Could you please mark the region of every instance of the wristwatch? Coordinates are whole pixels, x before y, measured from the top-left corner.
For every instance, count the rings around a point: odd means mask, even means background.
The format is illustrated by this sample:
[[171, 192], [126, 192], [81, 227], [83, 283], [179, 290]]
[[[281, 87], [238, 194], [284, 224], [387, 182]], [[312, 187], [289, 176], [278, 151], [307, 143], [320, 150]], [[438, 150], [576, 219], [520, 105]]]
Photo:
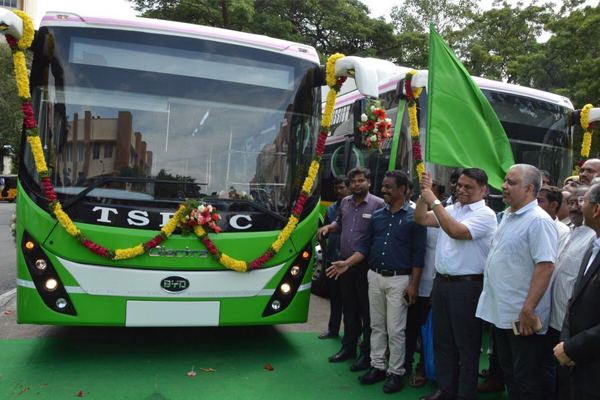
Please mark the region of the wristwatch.
[[442, 204], [440, 200], [438, 199], [436, 199], [431, 205], [431, 209], [435, 208], [437, 205], [441, 205]]

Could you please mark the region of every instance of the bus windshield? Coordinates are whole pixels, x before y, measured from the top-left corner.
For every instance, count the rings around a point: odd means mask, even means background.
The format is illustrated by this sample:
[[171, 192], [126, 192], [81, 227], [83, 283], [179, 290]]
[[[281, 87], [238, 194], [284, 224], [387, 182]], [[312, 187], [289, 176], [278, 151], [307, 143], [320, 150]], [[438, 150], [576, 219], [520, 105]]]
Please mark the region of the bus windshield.
[[483, 93], [487, 97], [503, 126], [512, 148], [515, 162], [529, 164], [536, 166], [540, 169], [548, 171], [554, 178], [556, 182], [561, 182], [571, 174], [572, 164], [572, 152], [570, 128], [570, 109], [550, 102], [508, 93], [483, 89]]
[[[34, 62], [32, 70], [32, 97], [53, 185], [61, 201], [67, 203], [91, 185], [96, 186], [72, 207], [73, 220], [103, 223], [102, 218], [90, 220], [85, 217], [97, 204], [145, 209], [173, 209], [186, 198], [210, 198], [223, 212], [236, 207], [235, 203], [257, 203], [250, 210], [264, 209], [287, 218], [299, 193], [303, 171], [307, 171], [314, 152], [320, 106], [320, 87], [313, 85], [313, 70], [316, 65], [306, 60], [250, 47], [197, 39], [139, 32], [124, 32], [105, 29], [51, 27], [42, 29], [34, 46]], [[29, 179], [37, 180], [32, 158], [26, 150], [24, 163]], [[157, 229], [163, 219], [157, 218], [142, 228]], [[269, 224], [265, 229], [279, 229], [278, 225]]]

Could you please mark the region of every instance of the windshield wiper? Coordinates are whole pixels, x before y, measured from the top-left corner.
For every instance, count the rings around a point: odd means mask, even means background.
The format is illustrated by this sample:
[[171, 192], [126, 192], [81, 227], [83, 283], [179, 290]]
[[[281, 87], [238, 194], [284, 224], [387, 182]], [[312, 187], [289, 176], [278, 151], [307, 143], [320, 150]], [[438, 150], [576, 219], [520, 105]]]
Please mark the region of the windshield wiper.
[[108, 182], [144, 183], [155, 183], [178, 184], [208, 185], [205, 183], [201, 183], [181, 181], [163, 180], [157, 180], [153, 178], [135, 177], [122, 177], [110, 176], [108, 177], [103, 177], [92, 183], [74, 196], [63, 203], [62, 206], [63, 210], [66, 209], [84, 197], [95, 189]]
[[203, 200], [208, 200], [216, 202], [220, 201], [224, 202], [239, 203], [245, 204], [270, 216], [274, 218], [287, 224], [288, 219], [277, 213], [256, 203], [253, 201], [245, 199], [236, 199], [220, 198], [213, 196], [205, 196], [200, 198]]

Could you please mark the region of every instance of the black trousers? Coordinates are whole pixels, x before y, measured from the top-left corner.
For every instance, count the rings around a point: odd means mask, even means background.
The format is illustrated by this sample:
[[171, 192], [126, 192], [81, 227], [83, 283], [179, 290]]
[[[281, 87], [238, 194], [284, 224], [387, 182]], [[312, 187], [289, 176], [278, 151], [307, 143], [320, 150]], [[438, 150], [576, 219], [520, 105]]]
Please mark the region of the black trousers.
[[[341, 290], [340, 283], [340, 279], [336, 279], [328, 278], [329, 282], [330, 292], [330, 314], [328, 326], [328, 330], [334, 335], [339, 333], [342, 319], [342, 312], [343, 308]], [[328, 263], [328, 267], [332, 264]]]
[[595, 395], [587, 393], [582, 392], [578, 387], [573, 386], [572, 397], [573, 400], [600, 400], [600, 394]]
[[547, 339], [552, 351], [551, 356], [555, 364], [556, 375], [555, 396], [556, 400], [571, 400], [571, 367], [565, 366], [560, 366], [560, 364], [553, 354], [553, 349], [560, 341], [560, 336], [561, 332], [553, 328], [549, 327], [547, 334]]
[[498, 356], [498, 352], [495, 337], [494, 338], [495, 327], [487, 322], [484, 322], [485, 325], [490, 325], [489, 334], [489, 341], [488, 350], [491, 344], [491, 354], [488, 355], [489, 361], [489, 366], [488, 371], [489, 375], [489, 379], [495, 380], [499, 382], [504, 383], [504, 378], [502, 370], [499, 363]]
[[534, 334], [529, 336], [515, 335], [511, 329], [502, 329], [495, 327], [495, 337], [498, 351], [499, 361], [504, 373], [504, 378], [508, 393], [508, 400], [540, 400], [544, 398], [543, 381], [543, 365], [546, 345], [545, 344], [546, 340], [545, 335], [540, 335]]
[[483, 323], [480, 319], [475, 316], [479, 297], [482, 291], [483, 281], [468, 281], [448, 282], [441, 277], [437, 276], [434, 282], [433, 295], [433, 335], [434, 359], [438, 386], [447, 398], [460, 399], [477, 399], [477, 385]]
[[[421, 337], [421, 328], [426, 322], [429, 310], [429, 297], [418, 297], [417, 302], [408, 308], [406, 331], [406, 343], [405, 364], [406, 376], [411, 376], [414, 360], [414, 354], [416, 350], [418, 337]], [[416, 369], [417, 373], [425, 375], [425, 366], [423, 358], [423, 352], [421, 348], [420, 353], [420, 359]]]
[[370, 356], [370, 336], [371, 334], [367, 275], [369, 268], [367, 263], [363, 262], [349, 268], [340, 278], [340, 284], [343, 308], [344, 331], [344, 335], [342, 339], [342, 347], [352, 350], [356, 348], [358, 336], [363, 335], [363, 341], [361, 345], [361, 355]]

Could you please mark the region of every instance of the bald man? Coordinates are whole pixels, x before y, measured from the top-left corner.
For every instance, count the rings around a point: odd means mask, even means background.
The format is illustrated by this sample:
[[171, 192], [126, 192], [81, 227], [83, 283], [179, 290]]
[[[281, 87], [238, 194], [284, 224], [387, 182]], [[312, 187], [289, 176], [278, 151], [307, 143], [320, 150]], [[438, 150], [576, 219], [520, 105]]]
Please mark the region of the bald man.
[[597, 176], [600, 176], [600, 159], [596, 158], [593, 158], [586, 161], [580, 169], [579, 172], [579, 182], [584, 185], [591, 185], [591, 181]]

